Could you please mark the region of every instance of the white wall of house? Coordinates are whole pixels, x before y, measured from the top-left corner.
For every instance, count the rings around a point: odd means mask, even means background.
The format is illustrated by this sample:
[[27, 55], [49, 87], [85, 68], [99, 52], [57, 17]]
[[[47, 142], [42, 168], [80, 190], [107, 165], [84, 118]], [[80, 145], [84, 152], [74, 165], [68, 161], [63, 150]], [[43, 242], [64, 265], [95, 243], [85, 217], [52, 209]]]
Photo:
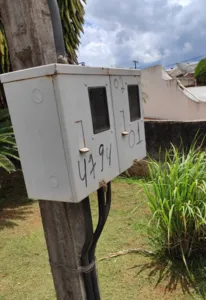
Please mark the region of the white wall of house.
[[196, 84], [195, 79], [193, 78], [187, 78], [181, 77], [183, 78], [178, 78], [178, 79], [185, 87], [190, 86], [195, 86]]
[[190, 120], [206, 120], [206, 102], [197, 102], [189, 98], [181, 89], [175, 79], [171, 79], [162, 67], [158, 65], [142, 70], [142, 84], [143, 96], [146, 101], [144, 104], [144, 109], [145, 117], [148, 118], [171, 120], [185, 121]]

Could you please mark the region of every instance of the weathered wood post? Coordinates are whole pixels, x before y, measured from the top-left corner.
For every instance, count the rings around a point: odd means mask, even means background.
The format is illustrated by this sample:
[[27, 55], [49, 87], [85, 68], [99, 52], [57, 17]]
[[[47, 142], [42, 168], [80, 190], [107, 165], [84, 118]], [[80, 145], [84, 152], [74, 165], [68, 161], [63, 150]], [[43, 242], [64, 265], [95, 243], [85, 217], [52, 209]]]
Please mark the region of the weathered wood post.
[[[77, 269], [80, 265], [80, 258], [85, 239], [85, 227], [83, 215], [83, 203], [75, 204], [47, 201], [39, 201], [43, 226], [45, 235], [55, 288], [58, 300], [85, 300], [85, 293], [84, 286], [81, 274], [73, 274], [70, 269]], [[5, 29], [8, 42], [12, 67], [13, 71], [28, 68], [57, 62], [57, 58], [53, 34], [50, 12], [48, 7], [47, 0], [0, 0], [0, 12]], [[56, 266], [61, 264], [65, 267]]]

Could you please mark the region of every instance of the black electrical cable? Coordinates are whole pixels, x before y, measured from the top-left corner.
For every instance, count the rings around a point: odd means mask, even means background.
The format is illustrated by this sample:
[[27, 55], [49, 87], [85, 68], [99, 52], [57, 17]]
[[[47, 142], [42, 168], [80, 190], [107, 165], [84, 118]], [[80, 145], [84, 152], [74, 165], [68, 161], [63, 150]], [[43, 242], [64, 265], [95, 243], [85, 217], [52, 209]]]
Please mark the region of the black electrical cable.
[[[98, 197], [99, 218], [97, 227], [95, 231], [92, 244], [89, 251], [89, 258], [90, 264], [95, 258], [95, 252], [97, 243], [100, 236], [102, 232], [108, 216], [110, 210], [111, 204], [111, 182], [109, 182], [107, 186], [106, 199], [106, 203], [105, 200], [105, 193], [103, 188], [101, 188], [97, 191]], [[101, 299], [100, 294], [98, 282], [96, 267], [96, 265], [95, 265], [91, 272], [93, 287], [94, 296], [95, 300], [99, 300]]]
[[101, 188], [97, 191], [98, 197], [98, 198], [99, 218], [97, 227], [94, 233], [93, 241], [89, 251], [89, 256], [91, 261], [94, 257], [96, 246], [97, 243], [100, 236], [102, 232], [108, 216], [111, 204], [111, 182], [110, 182], [107, 184], [106, 201], [105, 203], [105, 193], [103, 188]]
[[83, 267], [94, 266], [88, 272], [83, 274], [87, 300], [100, 300], [100, 293], [99, 288], [96, 268], [95, 261], [95, 254], [96, 246], [102, 232], [108, 216], [111, 204], [111, 184], [110, 181], [107, 185], [106, 200], [105, 197], [105, 193], [104, 188], [100, 188], [97, 192], [98, 198], [98, 212], [99, 210], [98, 223], [95, 231], [93, 234], [93, 227], [91, 211], [89, 197], [85, 198], [82, 203], [83, 212], [85, 228], [85, 242], [82, 251], [81, 260], [81, 264]]
[[62, 26], [59, 9], [58, 5], [57, 0], [48, 0], [48, 4], [51, 16], [52, 21], [53, 31], [57, 56], [58, 57], [61, 55], [63, 58], [66, 57], [66, 52], [65, 48], [63, 31]]
[[[96, 245], [101, 234], [102, 230], [104, 226], [105, 220], [105, 205], [104, 192], [103, 188], [101, 188], [97, 191], [98, 197], [98, 203], [99, 215], [98, 224], [94, 234], [93, 241], [93, 242], [89, 251], [89, 260], [90, 262], [95, 259], [95, 253]], [[100, 300], [100, 292], [98, 282], [96, 267], [96, 263], [95, 265], [91, 272], [91, 278], [93, 286], [93, 291], [95, 300]]]
[[[104, 188], [100, 188], [97, 192], [98, 198], [98, 210], [99, 212], [98, 223], [95, 231], [93, 235], [93, 228], [91, 210], [89, 201], [89, 197], [83, 200], [83, 210], [85, 226], [85, 241], [84, 246], [82, 250], [81, 261], [82, 266], [86, 267], [92, 264], [95, 260], [95, 254], [96, 246], [105, 224], [108, 216], [111, 204], [111, 183], [109, 182], [107, 186], [106, 199], [105, 198], [105, 193]], [[101, 300], [100, 295], [96, 267], [95, 263], [92, 269], [89, 273], [84, 273], [84, 281], [86, 293], [87, 300]]]
[[[93, 240], [93, 228], [91, 210], [90, 205], [89, 198], [88, 196], [85, 200], [84, 198], [82, 205], [84, 218], [85, 228], [85, 241], [84, 246], [82, 250], [81, 262], [82, 266], [88, 266], [90, 263], [88, 254]], [[91, 272], [87, 273], [84, 273], [83, 275], [86, 293], [87, 300], [95, 300], [93, 289], [93, 284], [91, 274]]]
[[107, 187], [107, 191], [106, 195], [107, 199], [106, 208], [106, 221], [107, 219], [110, 211], [111, 205], [111, 196], [112, 198], [111, 191], [111, 182], [108, 182]]

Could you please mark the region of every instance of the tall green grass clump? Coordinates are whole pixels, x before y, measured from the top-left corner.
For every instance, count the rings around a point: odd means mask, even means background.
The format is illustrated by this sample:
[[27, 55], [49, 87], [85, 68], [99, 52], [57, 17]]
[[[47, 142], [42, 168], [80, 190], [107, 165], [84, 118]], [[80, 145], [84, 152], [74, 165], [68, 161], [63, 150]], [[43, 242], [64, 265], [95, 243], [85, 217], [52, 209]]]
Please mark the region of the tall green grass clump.
[[186, 266], [189, 259], [195, 255], [206, 252], [206, 153], [197, 148], [195, 142], [186, 153], [172, 145], [170, 150], [165, 153], [164, 160], [161, 164], [151, 159], [149, 165], [150, 181], [142, 183], [144, 189], [148, 200], [149, 207], [152, 213], [152, 218], [150, 224], [155, 224], [155, 238], [157, 233], [159, 238], [158, 243], [160, 243], [161, 251], [171, 258], [179, 258], [183, 260]]

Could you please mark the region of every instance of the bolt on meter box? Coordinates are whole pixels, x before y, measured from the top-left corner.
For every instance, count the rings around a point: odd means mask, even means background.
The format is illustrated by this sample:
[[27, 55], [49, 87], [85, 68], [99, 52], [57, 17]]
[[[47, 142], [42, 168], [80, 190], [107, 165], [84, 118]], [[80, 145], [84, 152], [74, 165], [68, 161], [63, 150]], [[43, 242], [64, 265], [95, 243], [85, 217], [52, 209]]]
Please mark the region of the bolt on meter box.
[[27, 190], [29, 198], [68, 202], [79, 202], [100, 187], [101, 182], [108, 182], [132, 166], [135, 159], [140, 160], [146, 156], [145, 136], [143, 110], [141, 97], [140, 74], [139, 70], [96, 68], [67, 65], [53, 64], [14, 72], [1, 75], [1, 82], [3, 83], [18, 148]]

